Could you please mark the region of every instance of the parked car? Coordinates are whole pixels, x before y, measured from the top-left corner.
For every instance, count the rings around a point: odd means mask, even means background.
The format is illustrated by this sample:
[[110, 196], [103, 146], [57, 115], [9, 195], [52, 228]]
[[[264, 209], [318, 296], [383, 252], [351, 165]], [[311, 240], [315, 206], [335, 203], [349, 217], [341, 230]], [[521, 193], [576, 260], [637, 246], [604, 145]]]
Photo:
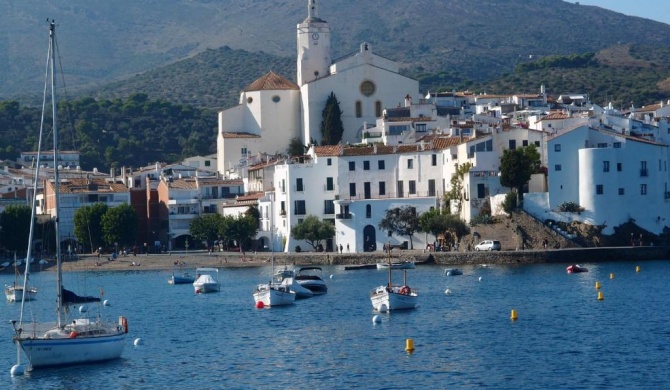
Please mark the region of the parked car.
[[478, 251], [500, 251], [501, 249], [501, 245], [500, 241], [496, 240], [484, 240], [475, 246], [475, 250]]

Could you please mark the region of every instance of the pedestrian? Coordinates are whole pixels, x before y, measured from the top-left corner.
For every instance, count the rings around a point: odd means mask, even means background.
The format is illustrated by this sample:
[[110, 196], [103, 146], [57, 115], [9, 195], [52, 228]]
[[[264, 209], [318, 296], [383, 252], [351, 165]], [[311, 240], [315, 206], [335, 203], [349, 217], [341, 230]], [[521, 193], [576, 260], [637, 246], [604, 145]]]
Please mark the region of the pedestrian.
[[341, 255], [343, 252], [343, 247], [341, 243], [339, 246], [339, 251]]
[[631, 237], [630, 242], [631, 240], [631, 246], [635, 247], [633, 246], [635, 246], [635, 242], [634, 235], [635, 234], [631, 233]]
[[350, 252], [349, 245], [348, 243], [346, 247], [347, 249], [347, 253], [349, 253]]
[[643, 246], [643, 236], [644, 235], [640, 234], [639, 242], [639, 246]]

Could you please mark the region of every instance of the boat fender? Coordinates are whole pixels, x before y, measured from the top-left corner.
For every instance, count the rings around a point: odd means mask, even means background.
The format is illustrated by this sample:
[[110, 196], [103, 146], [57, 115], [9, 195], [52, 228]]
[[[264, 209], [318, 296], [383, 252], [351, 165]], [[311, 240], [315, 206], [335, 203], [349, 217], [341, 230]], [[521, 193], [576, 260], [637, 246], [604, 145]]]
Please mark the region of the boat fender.
[[124, 317], [122, 317], [122, 320], [121, 320], [124, 333], [128, 333], [128, 323], [126, 318]]

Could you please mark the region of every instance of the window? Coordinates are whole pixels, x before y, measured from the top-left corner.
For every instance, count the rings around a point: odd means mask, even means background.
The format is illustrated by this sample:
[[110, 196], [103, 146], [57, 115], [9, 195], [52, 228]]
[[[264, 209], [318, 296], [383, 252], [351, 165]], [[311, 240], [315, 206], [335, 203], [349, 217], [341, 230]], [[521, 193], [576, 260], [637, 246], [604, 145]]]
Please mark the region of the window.
[[335, 208], [334, 201], [332, 200], [324, 200], [324, 214], [335, 214]]
[[641, 161], [640, 175], [641, 177], [645, 177], [648, 176], [647, 163], [646, 161]]
[[509, 140], [509, 149], [511, 150], [515, 150], [516, 148], [516, 140]]
[[285, 201], [281, 201], [280, 204], [280, 215], [285, 216], [286, 214]]
[[413, 169], [413, 159], [408, 159], [407, 162], [407, 169]]
[[428, 196], [434, 196], [436, 195], [436, 191], [435, 184], [436, 184], [434, 179], [429, 179], [428, 182]]
[[600, 185], [596, 185], [596, 194], [598, 195], [602, 195], [603, 193], [603, 185], [599, 184]]
[[534, 145], [539, 148], [540, 146], [540, 141], [536, 141], [535, 140]]
[[645, 184], [641, 184], [640, 187], [640, 194], [642, 195], [646, 195], [647, 193], [647, 185]]
[[284, 193], [286, 192], [286, 188], [285, 179], [282, 179], [280, 187], [281, 188], [281, 192]]
[[350, 197], [355, 197], [356, 195], [356, 183], [350, 183], [349, 186], [349, 193]]
[[357, 118], [361, 118], [362, 116], [362, 105], [361, 101], [356, 101], [355, 106], [355, 113]]
[[379, 196], [386, 195], [385, 186], [385, 182], [381, 181], [383, 182], [379, 182]]
[[275, 103], [277, 103], [281, 100], [280, 97], [281, 96], [275, 95], [272, 97], [272, 101]]
[[618, 194], [620, 195], [624, 195], [624, 188], [619, 188], [618, 190]]
[[296, 181], [296, 191], [299, 192], [303, 192], [304, 190], [303, 183], [303, 179], [301, 178], [297, 178]]
[[555, 171], [561, 171], [562, 169], [562, 165], [560, 164], [556, 164], [555, 167]]
[[348, 164], [349, 168], [349, 171], [355, 171], [355, 163], [354, 161], [350, 161]]
[[247, 156], [248, 150], [246, 147], [242, 147], [240, 152], [241, 156], [245, 157]]
[[397, 189], [398, 197], [401, 198], [404, 196], [404, 188], [403, 181], [398, 181], [397, 184]]
[[528, 140], [523, 140], [522, 142], [522, 146], [525, 147], [529, 146], [528, 145]]
[[333, 191], [334, 189], [334, 182], [332, 177], [327, 177], [326, 180], [326, 191]]
[[366, 170], [370, 170], [370, 161], [366, 161], [368, 160], [364, 161], [363, 162], [363, 169]]
[[426, 124], [424, 123], [422, 124], [416, 124], [415, 127], [416, 132], [426, 132]]
[[605, 143], [597, 143], [597, 148], [607, 148], [607, 145], [609, 144]]
[[416, 181], [414, 180], [409, 180], [409, 189], [408, 193], [411, 195], [417, 194], [416, 193]]
[[383, 160], [378, 160], [378, 169], [381, 170], [385, 170], [385, 161]]
[[482, 199], [486, 197], [486, 188], [484, 183], [481, 183], [477, 184], [477, 197], [480, 199]]
[[295, 209], [294, 214], [295, 215], [305, 215], [306, 213], [306, 209], [305, 200], [296, 200], [294, 204]]
[[367, 80], [360, 84], [360, 91], [363, 95], [368, 97], [375, 93], [376, 87], [374, 83], [371, 81]]
[[369, 182], [364, 182], [364, 199], [369, 199], [372, 197], [371, 194], [371, 183]]
[[437, 154], [432, 154], [431, 157], [431, 165], [433, 166], [437, 166]]
[[372, 213], [371, 206], [372, 205], [368, 204], [366, 206], [366, 218], [371, 218]]
[[332, 165], [332, 160], [331, 158], [327, 158], [327, 165], [330, 166]]
[[613, 144], [613, 148], [621, 148], [621, 142], [614, 142]]
[[622, 170], [622, 163], [617, 163], [617, 171], [621, 172]]
[[204, 165], [208, 167], [211, 166], [211, 162], [210, 160], [206, 160], [204, 163]]
[[382, 105], [381, 101], [376, 101], [375, 104], [375, 115], [378, 119], [379, 118], [382, 116]]
[[555, 144], [554, 147], [554, 151], [556, 152], [560, 152], [561, 150], [561, 144]]
[[609, 172], [610, 170], [610, 162], [608, 161], [603, 161], [603, 172]]

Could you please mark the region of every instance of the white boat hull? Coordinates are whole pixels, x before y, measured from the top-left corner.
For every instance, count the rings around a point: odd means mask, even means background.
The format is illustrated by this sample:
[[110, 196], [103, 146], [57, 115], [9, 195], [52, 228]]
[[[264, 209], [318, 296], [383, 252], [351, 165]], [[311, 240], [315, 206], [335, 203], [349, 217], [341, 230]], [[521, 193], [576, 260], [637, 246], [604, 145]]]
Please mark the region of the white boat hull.
[[35, 326], [39, 328], [40, 324], [24, 323], [24, 329], [19, 336], [15, 337], [15, 341], [19, 342], [32, 368], [98, 362], [116, 359], [120, 357], [124, 348], [127, 329], [127, 323], [116, 325], [112, 323], [102, 323], [84, 319], [73, 321], [74, 325], [67, 325], [64, 329], [52, 328], [46, 332], [30, 329]]
[[[415, 262], [408, 261], [405, 261], [401, 262], [391, 263], [390, 266], [393, 269], [414, 269], [415, 267]], [[387, 270], [389, 267], [389, 263], [376, 263], [377, 269]]]
[[220, 290], [220, 284], [218, 283], [193, 283], [195, 294], [204, 293], [219, 292]]
[[[21, 302], [23, 298], [23, 287], [7, 286], [5, 289], [6, 298], [8, 302]], [[25, 294], [26, 298], [25, 301], [30, 301], [35, 299], [37, 293], [37, 289], [29, 287]]]
[[293, 304], [296, 298], [296, 293], [292, 291], [286, 286], [270, 286], [266, 284], [262, 284], [257, 287], [253, 295], [256, 303], [262, 302], [264, 306], [280, 306]]
[[416, 292], [412, 291], [406, 294], [402, 294], [398, 292], [392, 291], [399, 288], [394, 287], [388, 292], [386, 286], [381, 286], [372, 291], [371, 296], [371, 302], [374, 309], [379, 311], [383, 304], [387, 310], [395, 310], [412, 309], [416, 307], [418, 302], [418, 295]]

